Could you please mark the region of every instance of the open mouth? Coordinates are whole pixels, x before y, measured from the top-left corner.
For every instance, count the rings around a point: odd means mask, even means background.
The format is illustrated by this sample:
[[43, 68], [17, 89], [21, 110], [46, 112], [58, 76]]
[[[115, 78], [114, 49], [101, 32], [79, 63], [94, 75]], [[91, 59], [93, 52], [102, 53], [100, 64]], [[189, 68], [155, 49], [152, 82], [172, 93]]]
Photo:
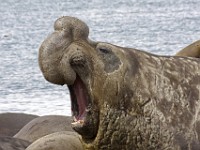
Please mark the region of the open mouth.
[[94, 139], [94, 138], [96, 135], [98, 130], [99, 114], [97, 107], [93, 104], [90, 98], [90, 95], [85, 84], [84, 83], [78, 75], [76, 75], [76, 80], [75, 80], [73, 85], [68, 85], [69, 89], [71, 98], [71, 105], [72, 113], [74, 120], [72, 123], [72, 128], [77, 132], [85, 139]]
[[72, 128], [81, 135], [83, 135], [81, 136], [88, 139], [94, 138], [94, 137], [96, 134], [97, 130], [98, 114], [95, 110], [93, 105], [92, 105], [88, 90], [87, 89], [87, 88], [81, 79], [78, 75], [76, 75], [76, 79], [73, 85], [68, 85], [70, 93], [71, 99], [71, 106], [73, 118], [74, 119], [72, 123]]
[[69, 88], [71, 99], [71, 105], [72, 113], [74, 121], [72, 124], [74, 125], [79, 124], [83, 124], [84, 122], [85, 116], [86, 118], [86, 113], [89, 108], [88, 109], [89, 103], [89, 98], [86, 87], [83, 83], [83, 82], [79, 76], [77, 75], [76, 79], [73, 85], [68, 86]]

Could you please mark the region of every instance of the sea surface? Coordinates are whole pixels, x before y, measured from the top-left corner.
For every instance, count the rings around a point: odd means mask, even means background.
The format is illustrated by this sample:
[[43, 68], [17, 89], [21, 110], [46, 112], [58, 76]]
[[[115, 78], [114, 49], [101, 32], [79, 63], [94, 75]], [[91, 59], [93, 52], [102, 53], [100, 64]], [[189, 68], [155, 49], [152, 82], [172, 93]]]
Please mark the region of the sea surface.
[[82, 1], [78, 0], [0, 0], [0, 113], [7, 112], [15, 112], [28, 113], [40, 115], [48, 115], [52, 114], [65, 115], [71, 115], [69, 93], [67, 87], [63, 86], [54, 85], [46, 81], [42, 75], [38, 65], [38, 50], [42, 41], [53, 31], [53, 25], [55, 20], [62, 16], [72, 16], [77, 17], [87, 23], [90, 28], [90, 33], [89, 37], [93, 40], [98, 41], [107, 42], [121, 46], [131, 47], [147, 51], [155, 54], [164, 55], [173, 55], [178, 51], [195, 41], [200, 39], [200, 1], [194, 0], [111, 0], [86, 0]]

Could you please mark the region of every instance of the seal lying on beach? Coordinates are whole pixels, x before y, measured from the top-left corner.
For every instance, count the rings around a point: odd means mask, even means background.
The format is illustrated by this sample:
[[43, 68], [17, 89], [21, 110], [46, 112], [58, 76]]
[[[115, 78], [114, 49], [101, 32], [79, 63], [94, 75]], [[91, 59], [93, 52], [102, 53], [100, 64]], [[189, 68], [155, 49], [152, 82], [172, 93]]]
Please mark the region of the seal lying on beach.
[[48, 116], [43, 116], [36, 118], [31, 121], [20, 130], [14, 137], [17, 138], [21, 139], [26, 140], [32, 143], [33, 142], [38, 139], [49, 134], [61, 131], [73, 131], [73, 129], [71, 127], [71, 117], [67, 116], [55, 115], [46, 115]]
[[68, 131], [65, 131], [61, 132], [57, 132], [44, 136], [37, 140], [29, 146], [26, 150], [83, 150], [83, 148], [82, 144], [80, 140], [80, 137], [76, 134], [78, 133]]
[[54, 27], [55, 31], [45, 39], [40, 48], [39, 55], [39, 62], [41, 70], [46, 80], [55, 84], [64, 85], [66, 84], [69, 88], [71, 98], [73, 117], [74, 115], [73, 129], [81, 135], [85, 149], [103, 149], [132, 150], [137, 149], [141, 150], [162, 149], [179, 150], [200, 149], [200, 114], [200, 97], [199, 93], [200, 87], [200, 60], [196, 58], [180, 57], [172, 57], [158, 56], [135, 49], [116, 46], [108, 43], [94, 42], [88, 39], [89, 29], [85, 23], [73, 17], [62, 17], [56, 21]]
[[182, 56], [193, 57], [200, 58], [200, 40], [199, 40], [197, 41], [196, 41], [193, 43], [189, 45], [177, 53], [176, 52], [176, 56]]
[[22, 128], [14, 137], [20, 139], [26, 140], [33, 144], [29, 145], [31, 146], [28, 146], [27, 150], [47, 150], [51, 149], [56, 150], [68, 150], [66, 149], [73, 150], [79, 150], [83, 149], [82, 144], [80, 140], [80, 136], [72, 130], [71, 125], [71, 117], [67, 116], [55, 115], [46, 115], [48, 116], [43, 116], [35, 118]]
[[15, 135], [18, 131], [30, 121], [35, 118], [39, 116], [29, 114], [17, 113], [3, 113], [1, 114], [0, 115], [0, 135], [11, 136]]
[[0, 150], [25, 150], [31, 143], [27, 141], [20, 139], [15, 138], [6, 136], [0, 136]]

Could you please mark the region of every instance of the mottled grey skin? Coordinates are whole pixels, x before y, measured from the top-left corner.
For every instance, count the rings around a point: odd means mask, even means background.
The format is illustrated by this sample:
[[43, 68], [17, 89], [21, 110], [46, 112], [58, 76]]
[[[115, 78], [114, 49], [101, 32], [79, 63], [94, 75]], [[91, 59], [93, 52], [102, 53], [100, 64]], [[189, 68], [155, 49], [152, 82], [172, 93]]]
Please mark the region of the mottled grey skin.
[[29, 114], [17, 113], [3, 113], [1, 114], [0, 115], [0, 135], [11, 136], [15, 135], [19, 130], [29, 122], [35, 118], [39, 116]]
[[196, 41], [193, 43], [189, 45], [183, 49], [181, 50], [177, 53], [176, 52], [176, 56], [180, 56], [193, 57], [200, 58], [200, 40], [199, 40], [197, 41]]
[[31, 143], [27, 141], [11, 137], [5, 136], [0, 136], [0, 150], [25, 150]]
[[43, 43], [40, 48], [39, 57], [39, 64], [45, 78], [50, 82], [61, 85], [73, 85], [75, 80], [79, 76], [85, 85], [90, 99], [90, 108], [86, 116], [83, 126], [79, 128], [74, 127], [77, 132], [81, 134], [85, 149], [95, 150], [100, 149], [125, 150], [193, 150], [200, 149], [200, 144], [199, 140], [200, 136], [200, 97], [199, 93], [200, 87], [200, 60], [195, 58], [181, 57], [172, 57], [158, 56], [135, 49], [120, 47], [108, 43], [96, 42], [91, 42], [88, 38], [89, 30], [86, 24], [76, 18], [70, 17], [61, 17], [55, 23], [55, 32], [50, 35]]
[[78, 136], [75, 132], [65, 131], [63, 132], [58, 132], [47, 135], [37, 140], [29, 146], [26, 150], [83, 150], [83, 148], [82, 144], [80, 140], [80, 136]]
[[44, 116], [36, 118], [31, 121], [22, 128], [14, 137], [17, 138], [26, 140], [32, 143], [33, 142], [38, 139], [44, 136], [55, 132], [64, 131], [73, 131], [73, 129], [71, 127], [71, 117], [54, 115], [47, 115], [49, 116]]

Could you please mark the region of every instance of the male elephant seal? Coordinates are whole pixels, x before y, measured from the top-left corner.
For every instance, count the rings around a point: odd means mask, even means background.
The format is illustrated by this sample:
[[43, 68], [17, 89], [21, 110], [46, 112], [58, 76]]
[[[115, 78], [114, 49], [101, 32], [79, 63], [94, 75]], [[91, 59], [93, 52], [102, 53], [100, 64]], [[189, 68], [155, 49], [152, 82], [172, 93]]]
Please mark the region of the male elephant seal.
[[172, 57], [158, 56], [131, 48], [126, 48], [113, 45], [108, 43], [94, 42], [88, 39], [89, 29], [85, 23], [73, 17], [62, 17], [56, 21], [54, 27], [55, 31], [45, 39], [40, 48], [39, 53], [39, 64], [45, 78], [52, 83], [62, 85], [66, 84], [69, 88], [71, 97], [72, 111], [74, 119], [73, 125], [73, 129], [81, 135], [85, 149], [90, 149], [135, 150], [191, 150], [200, 149], [200, 114], [200, 97], [199, 93], [200, 87], [200, 60], [196, 58], [180, 57]]
[[75, 132], [65, 131], [63, 132], [58, 132], [47, 135], [37, 140], [29, 146], [26, 150], [83, 150], [83, 148], [82, 144], [80, 140], [80, 138]]
[[71, 117], [66, 116], [54, 115], [47, 115], [49, 116], [45, 116], [39, 117], [34, 119], [22, 128], [14, 137], [17, 138], [26, 140], [30, 142], [34, 142], [36, 140], [44, 136], [55, 132], [64, 131], [73, 131], [71, 127]]

